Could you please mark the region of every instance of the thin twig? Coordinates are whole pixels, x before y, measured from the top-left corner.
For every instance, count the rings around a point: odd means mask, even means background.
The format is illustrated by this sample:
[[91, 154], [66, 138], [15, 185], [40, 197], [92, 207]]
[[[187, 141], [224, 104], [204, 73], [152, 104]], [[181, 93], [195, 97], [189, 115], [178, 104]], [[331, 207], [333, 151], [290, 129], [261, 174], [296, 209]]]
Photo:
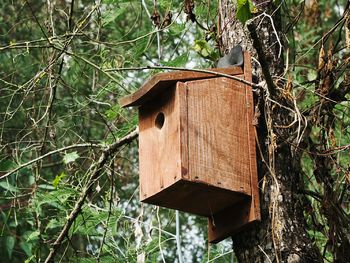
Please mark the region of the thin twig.
[[104, 146], [99, 144], [87, 143], [83, 143], [79, 144], [75, 144], [64, 147], [51, 151], [36, 158], [28, 162], [23, 164], [1, 176], [0, 175], [0, 180], [5, 178], [18, 171], [22, 169], [47, 157], [67, 150], [78, 148], [90, 147], [97, 148], [103, 148]]
[[[158, 245], [161, 256], [163, 263], [165, 263], [166, 262], [163, 254], [163, 250], [161, 245], [162, 241], [161, 243], [162, 232], [160, 230], [158, 233]], [[159, 207], [156, 208], [156, 213], [158, 224], [158, 228], [162, 230], [161, 223], [159, 215]]]
[[[87, 59], [81, 56], [76, 54], [77, 53], [68, 52], [70, 51], [63, 50], [64, 52], [65, 53], [70, 56], [73, 57], [75, 57], [81, 60], [82, 60], [91, 66], [107, 76], [108, 77], [113, 81], [120, 87], [125, 91], [128, 93], [130, 93], [125, 87], [121, 85], [119, 81], [110, 74], [109, 73], [108, 71], [104, 70], [100, 67], [94, 63]], [[54, 47], [60, 50], [62, 50], [56, 47]]]
[[[271, 25], [272, 28], [276, 38], [279, 45], [279, 50], [278, 57], [279, 59], [282, 53], [282, 47], [283, 47], [278, 35], [277, 31], [275, 27], [274, 22], [272, 18], [273, 17], [269, 15], [264, 12], [258, 16], [254, 18], [254, 20], [260, 17], [261, 16], [268, 17], [270, 19]], [[262, 23], [263, 19], [261, 19], [257, 28], [259, 28], [260, 24]]]
[[233, 252], [232, 248], [231, 250], [228, 251], [224, 253], [218, 255], [211, 259], [206, 262], [208, 263], [213, 262], [218, 259], [227, 255]]
[[258, 247], [266, 257], [269, 263], [272, 263], [271, 259], [269, 257], [265, 251], [264, 251], [260, 245], [258, 245]]
[[[157, 47], [158, 59], [158, 63], [160, 63], [161, 59], [161, 52], [160, 35], [160, 30], [156, 30], [157, 42]], [[152, 20], [152, 16], [149, 11], [146, 4], [145, 0], [142, 0], [141, 2], [150, 20]], [[157, 0], [154, 0], [154, 2], [153, 2], [155, 9], [157, 4], [156, 1]], [[157, 25], [154, 26], [156, 27], [154, 28], [159, 29]]]

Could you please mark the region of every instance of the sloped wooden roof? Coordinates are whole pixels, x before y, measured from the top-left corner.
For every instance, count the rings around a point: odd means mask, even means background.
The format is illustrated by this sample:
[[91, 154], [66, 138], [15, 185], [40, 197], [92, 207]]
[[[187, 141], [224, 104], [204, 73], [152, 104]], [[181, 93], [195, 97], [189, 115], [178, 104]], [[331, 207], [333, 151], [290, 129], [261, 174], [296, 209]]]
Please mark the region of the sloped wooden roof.
[[[196, 80], [206, 78], [213, 78], [218, 76], [214, 74], [201, 72], [191, 71], [175, 71], [171, 72], [159, 73], [152, 77], [146, 82], [134, 93], [124, 97], [119, 100], [119, 104], [123, 107], [139, 106], [143, 104], [154, 97], [166, 88], [171, 87], [175, 83], [179, 81], [183, 81]], [[208, 70], [220, 73], [232, 75], [238, 75], [243, 74], [243, 69], [240, 67], [234, 67], [230, 68], [220, 68], [206, 69]]]

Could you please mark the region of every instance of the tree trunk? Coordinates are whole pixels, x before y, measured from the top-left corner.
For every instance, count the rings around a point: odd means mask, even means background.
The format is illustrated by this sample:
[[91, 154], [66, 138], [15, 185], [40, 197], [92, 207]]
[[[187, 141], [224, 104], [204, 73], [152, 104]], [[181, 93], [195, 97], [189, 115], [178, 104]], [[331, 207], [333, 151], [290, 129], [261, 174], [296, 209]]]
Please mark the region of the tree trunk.
[[[260, 116], [256, 127], [258, 140], [258, 166], [260, 187], [262, 219], [260, 223], [240, 234], [232, 237], [234, 250], [239, 262], [322, 262], [320, 252], [307, 235], [306, 224], [303, 214], [303, 198], [299, 191], [303, 189], [300, 163], [301, 154], [295, 146], [301, 143], [299, 134], [295, 125], [290, 125], [294, 119], [289, 109], [294, 108], [292, 99], [288, 94], [288, 86], [277, 78], [284, 73], [284, 66], [279, 43], [280, 37], [276, 38], [276, 33], [280, 35], [281, 23], [281, 18], [272, 1], [260, 1], [259, 12], [254, 20], [245, 26], [235, 18], [235, 11], [236, 1], [230, 0], [221, 0], [219, 8], [220, 16], [220, 24], [219, 31], [222, 43], [222, 51], [226, 51], [236, 44], [241, 44], [244, 49], [250, 51], [252, 55], [253, 75], [254, 82], [261, 84], [264, 88], [256, 92], [255, 96], [256, 106], [256, 116]], [[262, 13], [273, 14], [271, 19]]]

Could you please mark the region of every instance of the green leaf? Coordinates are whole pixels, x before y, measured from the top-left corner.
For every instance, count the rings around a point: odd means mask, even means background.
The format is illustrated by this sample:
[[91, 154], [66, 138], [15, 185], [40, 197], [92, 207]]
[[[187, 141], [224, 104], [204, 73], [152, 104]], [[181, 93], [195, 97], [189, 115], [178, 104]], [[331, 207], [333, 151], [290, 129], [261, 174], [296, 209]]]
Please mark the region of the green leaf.
[[310, 81], [314, 81], [317, 77], [317, 71], [312, 69], [309, 69], [307, 75], [307, 80]]
[[[27, 260], [26, 258], [25, 263], [29, 263], [32, 262], [33, 259], [35, 259], [35, 255], [30, 256]], [[34, 260], [34, 262], [35, 262], [35, 261]]]
[[64, 172], [60, 172], [62, 173], [60, 175], [56, 175], [56, 176], [52, 183], [55, 188], [57, 188], [61, 180], [67, 176]]
[[189, 56], [188, 53], [185, 53], [181, 55], [176, 57], [176, 58], [170, 61], [162, 61], [162, 64], [166, 66], [178, 67], [185, 66], [185, 65], [188, 61]]
[[122, 110], [122, 109], [119, 104], [114, 104], [116, 105], [113, 105], [110, 109], [106, 110], [105, 114], [108, 120], [110, 120], [110, 121], [115, 119], [121, 114]]
[[170, 34], [174, 36], [183, 34], [184, 30], [186, 29], [185, 24], [175, 24], [171, 26], [170, 29]]
[[19, 189], [16, 187], [7, 182], [3, 181], [1, 182], [0, 183], [0, 187], [5, 189], [6, 190], [13, 192], [19, 192]]
[[32, 232], [31, 232], [28, 237], [26, 241], [38, 240], [38, 238], [40, 234], [41, 233], [37, 230]]
[[131, 52], [129, 54], [130, 58], [139, 59], [139, 58], [147, 49], [149, 42], [149, 38], [147, 38], [145, 37], [140, 39], [136, 42], [135, 43], [134, 48], [130, 50]]
[[74, 152], [68, 153], [67, 152], [63, 158], [63, 162], [66, 164], [73, 162], [77, 159], [79, 158], [79, 156], [77, 152], [75, 150]]
[[96, 259], [94, 258], [81, 258], [80, 261], [82, 263], [92, 263], [96, 262]]
[[[24, 252], [25, 252], [28, 257], [32, 257], [31, 256], [33, 257], [32, 252], [32, 244], [27, 242], [22, 242], [21, 241], [20, 246]], [[28, 260], [31, 258], [26, 259]], [[28, 262], [30, 262], [29, 260]]]
[[251, 0], [237, 0], [237, 6], [236, 17], [241, 23], [245, 24], [245, 22], [251, 18], [252, 18], [252, 11], [254, 8], [254, 6]]
[[203, 57], [209, 59], [215, 59], [216, 55], [216, 50], [211, 47], [206, 40], [202, 39], [200, 40], [195, 40], [194, 50], [198, 53]]
[[62, 222], [58, 221], [55, 217], [54, 219], [51, 219], [47, 225], [45, 229], [45, 230], [50, 229], [54, 229], [60, 227], [62, 227], [64, 224], [63, 220]]
[[13, 162], [10, 160], [7, 159], [0, 161], [0, 171], [4, 171], [9, 170], [15, 166]]
[[55, 188], [51, 185], [45, 184], [42, 184], [38, 185], [38, 188], [48, 190], [54, 190]]
[[8, 236], [6, 239], [6, 248], [9, 258], [13, 257], [12, 256], [13, 249], [15, 244], [15, 238], [11, 236]]
[[121, 138], [128, 134], [131, 131], [135, 129], [138, 123], [138, 115], [136, 114], [134, 114], [129, 120], [123, 123], [122, 124], [113, 134], [109, 134], [106, 140], [106, 143], [109, 144], [115, 141], [115, 138]]
[[103, 26], [105, 26], [114, 21], [121, 15], [125, 12], [125, 10], [124, 8], [121, 8], [117, 9], [107, 10], [104, 14], [103, 19], [102, 17], [102, 22]]

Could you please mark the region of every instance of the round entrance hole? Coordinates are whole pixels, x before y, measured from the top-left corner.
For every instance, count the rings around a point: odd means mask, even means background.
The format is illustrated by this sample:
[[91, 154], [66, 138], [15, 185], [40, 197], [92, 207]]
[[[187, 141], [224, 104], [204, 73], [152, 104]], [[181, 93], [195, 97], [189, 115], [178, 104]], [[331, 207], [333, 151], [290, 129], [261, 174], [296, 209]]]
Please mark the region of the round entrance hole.
[[165, 116], [163, 112], [159, 112], [156, 117], [155, 120], [155, 126], [159, 129], [161, 129], [163, 127], [165, 120]]

